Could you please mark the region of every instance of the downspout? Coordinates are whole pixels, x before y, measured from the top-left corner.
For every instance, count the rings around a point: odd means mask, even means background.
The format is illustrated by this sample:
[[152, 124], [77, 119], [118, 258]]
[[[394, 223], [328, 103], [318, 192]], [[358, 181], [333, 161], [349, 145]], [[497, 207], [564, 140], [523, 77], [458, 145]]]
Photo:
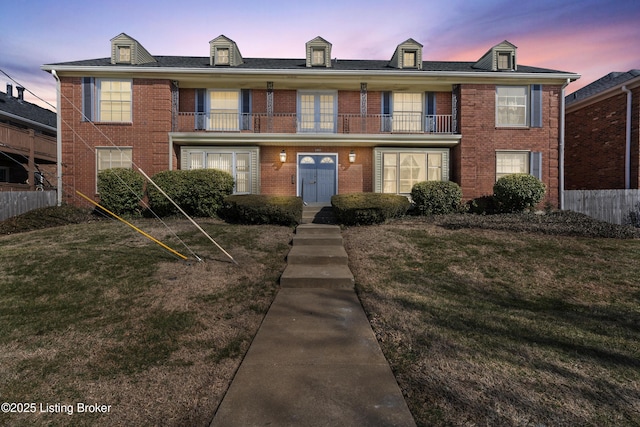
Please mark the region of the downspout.
[[626, 123], [626, 135], [625, 158], [625, 189], [630, 189], [630, 175], [631, 145], [631, 121], [632, 115], [632, 92], [625, 85], [621, 88], [627, 95], [627, 100]]
[[565, 189], [564, 170], [564, 160], [565, 138], [565, 88], [572, 81], [568, 78], [561, 88], [560, 122], [559, 127], [559, 170], [560, 204], [559, 209], [564, 211], [564, 193]]
[[61, 110], [61, 82], [55, 70], [51, 70], [52, 74], [56, 80], [57, 90], [57, 123], [56, 127], [57, 145], [57, 205], [61, 207], [62, 201], [62, 192], [63, 188], [62, 179], [62, 122], [60, 108]]

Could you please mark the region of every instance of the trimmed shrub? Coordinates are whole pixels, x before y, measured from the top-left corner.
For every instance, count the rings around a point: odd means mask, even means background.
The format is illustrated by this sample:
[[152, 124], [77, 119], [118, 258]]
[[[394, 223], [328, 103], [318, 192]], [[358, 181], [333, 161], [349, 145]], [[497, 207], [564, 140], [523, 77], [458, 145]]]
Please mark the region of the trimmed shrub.
[[[152, 180], [188, 214], [197, 217], [216, 217], [225, 197], [233, 192], [234, 179], [228, 172], [212, 169], [196, 169], [194, 170], [177, 170], [160, 172], [153, 176]], [[179, 213], [176, 207], [151, 184], [147, 188], [150, 208], [159, 216], [167, 216]]]
[[293, 196], [246, 195], [231, 195], [224, 198], [224, 206], [220, 212], [220, 216], [229, 222], [248, 224], [273, 224], [291, 226], [299, 224], [302, 218], [303, 202], [301, 198]]
[[131, 216], [139, 216], [142, 212], [140, 201], [144, 194], [144, 188], [145, 180], [143, 176], [132, 169], [124, 168], [114, 168], [105, 170], [99, 172], [97, 186], [100, 197], [100, 202], [101, 206], [118, 215]]
[[458, 184], [450, 181], [426, 181], [417, 183], [412, 187], [411, 194], [412, 199], [418, 212], [423, 215], [444, 214], [460, 212], [462, 208], [462, 191]]
[[498, 208], [495, 199], [493, 195], [486, 195], [470, 200], [467, 204], [468, 212], [475, 214], [482, 214], [482, 215], [498, 213]]
[[528, 174], [512, 174], [500, 178], [493, 187], [494, 193], [494, 198], [500, 211], [505, 213], [516, 212], [521, 212], [527, 209], [531, 209], [541, 202], [545, 194], [546, 189], [544, 184], [540, 180], [533, 176]]
[[349, 225], [362, 225], [382, 223], [392, 218], [400, 217], [406, 214], [410, 206], [410, 202], [405, 196], [388, 194], [374, 193], [356, 193], [350, 194], [333, 195], [331, 201], [336, 219], [340, 224]]

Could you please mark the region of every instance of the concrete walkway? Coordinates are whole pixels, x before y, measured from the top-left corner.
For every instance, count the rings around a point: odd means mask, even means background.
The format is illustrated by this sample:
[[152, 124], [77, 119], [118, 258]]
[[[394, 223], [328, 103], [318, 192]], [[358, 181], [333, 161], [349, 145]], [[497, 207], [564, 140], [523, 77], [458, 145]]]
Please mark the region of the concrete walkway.
[[391, 370], [381, 351], [354, 289], [354, 279], [348, 267], [339, 227], [330, 225], [304, 224], [297, 227], [292, 248], [287, 259], [288, 265], [281, 278], [281, 287], [211, 423], [213, 427], [234, 426], [416, 426]]

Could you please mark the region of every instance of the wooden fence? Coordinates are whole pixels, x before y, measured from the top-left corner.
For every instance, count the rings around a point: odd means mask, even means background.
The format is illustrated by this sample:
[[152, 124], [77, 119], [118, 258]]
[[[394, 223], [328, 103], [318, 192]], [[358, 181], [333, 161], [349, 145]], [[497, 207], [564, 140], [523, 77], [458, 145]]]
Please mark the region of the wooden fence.
[[640, 214], [640, 190], [636, 189], [630, 190], [575, 190], [565, 191], [564, 196], [564, 209], [583, 213], [597, 219], [615, 224], [639, 226]]
[[57, 201], [56, 191], [2, 191], [0, 194], [0, 222], [14, 216], [27, 212], [31, 210], [44, 207], [55, 206]]

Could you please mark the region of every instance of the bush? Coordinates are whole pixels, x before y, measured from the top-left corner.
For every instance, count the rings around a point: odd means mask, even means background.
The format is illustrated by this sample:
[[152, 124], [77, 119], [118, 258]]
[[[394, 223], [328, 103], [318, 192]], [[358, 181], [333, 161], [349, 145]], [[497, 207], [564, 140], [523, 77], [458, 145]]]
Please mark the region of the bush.
[[[174, 201], [188, 214], [197, 217], [212, 217], [217, 216], [218, 211], [222, 205], [224, 197], [232, 193], [234, 184], [232, 176], [228, 172], [212, 169], [198, 169], [194, 170], [177, 170], [160, 172], [152, 177], [153, 181]], [[178, 209], [152, 185], [149, 185], [147, 189], [150, 207], [158, 216], [165, 216], [179, 213]]]
[[486, 195], [470, 200], [467, 205], [469, 212], [475, 214], [493, 214], [498, 213], [498, 208], [496, 204], [496, 201], [493, 195]]
[[512, 174], [500, 178], [493, 187], [495, 200], [500, 211], [505, 213], [512, 212], [520, 212], [525, 210], [534, 208], [537, 204], [541, 202], [545, 194], [545, 185], [539, 180], [533, 176], [528, 174]]
[[105, 170], [99, 172], [97, 186], [100, 197], [100, 205], [112, 212], [118, 215], [133, 216], [139, 216], [142, 212], [140, 201], [144, 194], [144, 188], [145, 180], [142, 175], [131, 169], [123, 168], [114, 168]]
[[423, 181], [415, 184], [412, 188], [411, 193], [411, 197], [419, 213], [423, 215], [438, 214], [445, 214], [459, 212], [462, 206], [462, 192], [458, 184], [450, 181]]
[[341, 224], [348, 225], [362, 225], [382, 223], [392, 218], [400, 217], [406, 214], [411, 204], [405, 196], [388, 194], [374, 193], [357, 193], [353, 194], [333, 195], [331, 201], [337, 221]]
[[246, 224], [273, 224], [291, 226], [299, 224], [302, 218], [303, 202], [301, 198], [293, 196], [244, 195], [231, 195], [224, 198], [224, 206], [220, 213], [221, 217], [230, 222]]

